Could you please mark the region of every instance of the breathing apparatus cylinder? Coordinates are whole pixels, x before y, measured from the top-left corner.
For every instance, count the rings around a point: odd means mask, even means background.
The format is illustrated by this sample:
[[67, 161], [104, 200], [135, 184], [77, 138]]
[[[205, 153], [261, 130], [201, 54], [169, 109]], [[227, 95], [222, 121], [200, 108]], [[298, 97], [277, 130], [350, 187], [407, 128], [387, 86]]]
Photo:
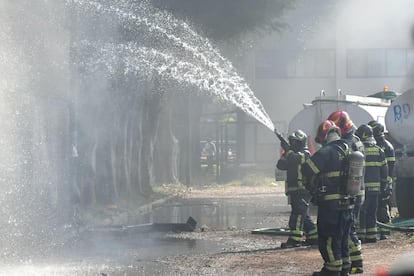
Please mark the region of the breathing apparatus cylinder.
[[354, 151], [349, 154], [348, 159], [348, 172], [346, 186], [346, 193], [351, 196], [355, 196], [358, 195], [362, 187], [364, 179], [364, 175], [365, 159], [364, 155], [360, 152], [358, 151]]

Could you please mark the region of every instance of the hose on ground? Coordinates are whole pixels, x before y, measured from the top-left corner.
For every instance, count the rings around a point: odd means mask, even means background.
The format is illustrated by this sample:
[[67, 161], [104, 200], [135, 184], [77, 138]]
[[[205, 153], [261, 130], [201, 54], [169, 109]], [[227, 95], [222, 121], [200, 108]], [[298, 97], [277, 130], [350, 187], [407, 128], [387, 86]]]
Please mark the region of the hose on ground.
[[414, 219], [409, 219], [405, 220], [402, 220], [395, 222], [390, 223], [392, 224], [388, 224], [382, 223], [377, 221], [377, 225], [383, 228], [389, 229], [390, 230], [402, 232], [406, 232], [411, 233], [409, 232], [414, 232]]
[[[402, 220], [388, 224], [382, 223], [377, 221], [377, 226], [394, 231], [404, 232], [409, 233], [413, 232], [414, 234], [414, 219], [409, 219], [405, 220]], [[263, 234], [267, 235], [284, 236], [289, 236], [291, 233], [290, 229], [286, 228], [258, 228], [260, 229], [255, 229], [250, 232], [253, 234]]]

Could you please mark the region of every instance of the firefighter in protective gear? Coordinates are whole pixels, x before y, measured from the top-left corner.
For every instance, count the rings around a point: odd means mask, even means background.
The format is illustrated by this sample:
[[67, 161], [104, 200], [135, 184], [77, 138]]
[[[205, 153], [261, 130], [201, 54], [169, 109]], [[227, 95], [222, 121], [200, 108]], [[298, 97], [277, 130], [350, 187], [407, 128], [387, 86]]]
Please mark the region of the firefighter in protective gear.
[[365, 185], [365, 200], [361, 208], [359, 219], [359, 224], [358, 235], [362, 242], [371, 243], [375, 243], [377, 240], [377, 229], [376, 225], [377, 217], [378, 199], [380, 194], [386, 189], [387, 185], [388, 169], [387, 162], [385, 158], [384, 151], [378, 146], [377, 146], [374, 138], [372, 129], [369, 125], [363, 124], [357, 129], [356, 134], [364, 144], [365, 148], [365, 175], [364, 179]]
[[[384, 126], [377, 121], [371, 121], [367, 124], [372, 127], [374, 137], [378, 146], [384, 151], [385, 157], [387, 161], [388, 169], [388, 184], [386, 188], [379, 197], [377, 216], [378, 221], [384, 223], [389, 223], [391, 220], [390, 210], [391, 202], [392, 191], [393, 175], [395, 160], [395, 153], [393, 145], [389, 141], [385, 139], [384, 130]], [[379, 227], [380, 235], [380, 240], [386, 239], [390, 236], [390, 231], [387, 229]]]
[[[358, 237], [356, 229], [357, 222], [359, 215], [360, 210], [362, 205], [365, 198], [365, 192], [364, 185], [361, 185], [361, 189], [359, 195], [356, 197], [355, 204], [353, 211], [353, 222], [351, 227], [350, 236], [350, 241], [349, 243], [350, 247], [351, 269], [350, 273], [353, 274], [359, 273], [363, 273], [363, 261], [361, 241]], [[340, 128], [341, 132], [342, 139], [346, 141], [349, 147], [354, 151], [358, 151], [364, 154], [364, 146], [359, 137], [355, 136], [355, 127], [349, 115], [346, 111], [339, 110], [334, 112], [329, 115], [328, 120], [331, 120]]]
[[307, 136], [302, 130], [297, 130], [289, 136], [289, 141], [290, 149], [282, 155], [277, 164], [278, 169], [287, 171], [287, 176], [285, 192], [290, 198], [291, 212], [289, 220], [289, 226], [291, 233], [287, 241], [281, 244], [281, 248], [288, 248], [301, 246], [303, 234], [305, 233], [306, 239], [303, 243], [307, 245], [317, 245], [317, 230], [308, 213], [309, 207], [310, 194], [305, 187], [305, 179], [303, 178], [301, 170], [303, 165], [310, 156], [310, 154], [306, 149]]
[[324, 261], [323, 268], [318, 272], [313, 273], [314, 276], [323, 275], [333, 275], [337, 276], [348, 275], [350, 268], [349, 246], [348, 242], [352, 219], [353, 199], [345, 194], [344, 172], [346, 169], [346, 159], [347, 155], [350, 151], [346, 142], [341, 139], [340, 130], [332, 121], [326, 120], [320, 124], [315, 140], [323, 145], [303, 166], [303, 175], [310, 178], [314, 181], [309, 185], [316, 193], [318, 209], [317, 227], [318, 231], [319, 250]]

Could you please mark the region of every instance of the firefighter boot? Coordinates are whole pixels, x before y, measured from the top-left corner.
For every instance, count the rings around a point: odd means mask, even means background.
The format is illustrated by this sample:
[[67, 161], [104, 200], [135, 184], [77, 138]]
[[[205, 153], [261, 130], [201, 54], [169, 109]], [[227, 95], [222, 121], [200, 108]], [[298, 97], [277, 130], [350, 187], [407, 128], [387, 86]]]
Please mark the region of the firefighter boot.
[[351, 269], [350, 274], [358, 274], [363, 273], [363, 269], [362, 267], [352, 266]]
[[356, 260], [351, 262], [350, 274], [358, 274], [363, 273], [363, 262], [361, 258], [360, 260]]
[[314, 272], [313, 272], [312, 276], [342, 276], [341, 273], [342, 272], [336, 271], [331, 271], [327, 270], [325, 267], [320, 270], [322, 271]]
[[317, 247], [319, 245], [318, 240], [319, 239], [307, 239], [301, 243], [303, 244], [301, 245], [306, 246]]
[[290, 238], [287, 239], [289, 240], [285, 241], [287, 242], [281, 243], [281, 247], [282, 249], [293, 248], [299, 247], [303, 244], [299, 241], [297, 241]]
[[380, 236], [380, 240], [385, 240], [389, 238], [389, 235], [384, 233], [381, 233]]

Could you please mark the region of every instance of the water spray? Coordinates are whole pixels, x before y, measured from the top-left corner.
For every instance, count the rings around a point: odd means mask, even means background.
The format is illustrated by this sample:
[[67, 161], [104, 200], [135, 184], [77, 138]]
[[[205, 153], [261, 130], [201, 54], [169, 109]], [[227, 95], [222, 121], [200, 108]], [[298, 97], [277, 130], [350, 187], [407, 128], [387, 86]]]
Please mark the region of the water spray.
[[[140, 2], [142, 9], [133, 11], [128, 10], [129, 0], [119, 0], [116, 5], [105, 5], [95, 1], [67, 0], [68, 3], [73, 3], [80, 8], [85, 8], [95, 12], [114, 16], [116, 20], [129, 22], [128, 28], [145, 28], [150, 36], [163, 41], [164, 45], [159, 48], [142, 46], [136, 43], [120, 44], [101, 44], [84, 41], [80, 47], [91, 47], [97, 55], [89, 58], [88, 62], [80, 61], [85, 68], [90, 70], [99, 66], [105, 66], [110, 74], [114, 74], [114, 68], [118, 68], [118, 58], [122, 59], [125, 66], [124, 74], [130, 73], [143, 76], [148, 76], [149, 72], [154, 71], [166, 78], [185, 84], [193, 85], [204, 91], [236, 106], [271, 130], [275, 127], [261, 103], [256, 97], [243, 78], [237, 74], [231, 63], [227, 60], [213, 47], [209, 41], [196, 33], [184, 22], [173, 17], [168, 13], [157, 10], [149, 5], [147, 1]], [[169, 18], [166, 20], [156, 20], [156, 18]], [[177, 29], [181, 30], [178, 37]], [[171, 52], [170, 48], [179, 53]], [[149, 17], [148, 14], [157, 15]]]

